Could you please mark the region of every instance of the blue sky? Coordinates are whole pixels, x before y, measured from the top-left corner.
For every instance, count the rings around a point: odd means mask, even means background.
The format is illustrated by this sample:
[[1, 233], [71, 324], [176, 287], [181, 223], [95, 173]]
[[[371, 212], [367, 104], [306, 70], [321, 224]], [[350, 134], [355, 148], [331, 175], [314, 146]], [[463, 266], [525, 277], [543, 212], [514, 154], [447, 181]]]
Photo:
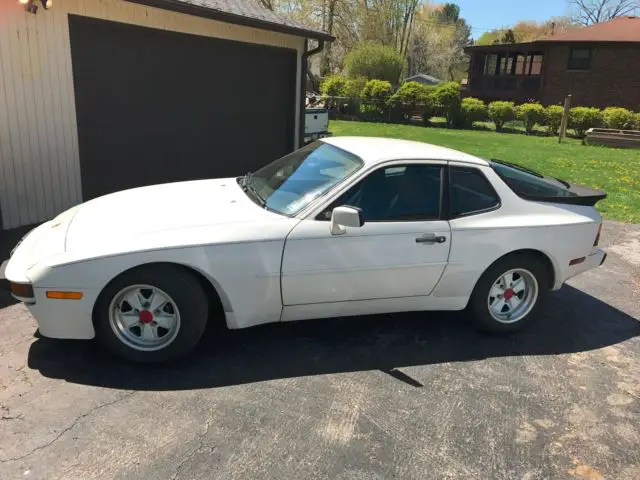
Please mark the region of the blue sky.
[[563, 0], [452, 0], [460, 6], [461, 14], [473, 28], [472, 35], [475, 39], [486, 30], [511, 25], [520, 20], [530, 20], [543, 21], [555, 16], [563, 15], [568, 13], [567, 1]]

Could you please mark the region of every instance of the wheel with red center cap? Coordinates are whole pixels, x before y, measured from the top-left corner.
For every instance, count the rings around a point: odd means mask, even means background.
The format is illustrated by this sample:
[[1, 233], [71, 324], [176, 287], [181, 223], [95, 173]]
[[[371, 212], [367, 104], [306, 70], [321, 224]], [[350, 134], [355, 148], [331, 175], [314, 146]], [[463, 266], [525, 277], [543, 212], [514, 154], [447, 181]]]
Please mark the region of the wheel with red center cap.
[[185, 268], [172, 265], [151, 265], [134, 269], [124, 273], [112, 281], [101, 294], [96, 307], [94, 323], [98, 340], [121, 357], [131, 360], [147, 362], [160, 362], [174, 359], [184, 355], [192, 350], [200, 339], [206, 325], [208, 313], [208, 300], [198, 280]]
[[548, 290], [550, 286], [549, 265], [537, 255], [523, 254], [514, 254], [503, 258], [489, 267], [479, 279], [473, 292], [469, 304], [469, 308], [473, 314], [475, 322], [481, 329], [494, 332], [511, 332], [523, 329], [531, 320], [534, 314]]

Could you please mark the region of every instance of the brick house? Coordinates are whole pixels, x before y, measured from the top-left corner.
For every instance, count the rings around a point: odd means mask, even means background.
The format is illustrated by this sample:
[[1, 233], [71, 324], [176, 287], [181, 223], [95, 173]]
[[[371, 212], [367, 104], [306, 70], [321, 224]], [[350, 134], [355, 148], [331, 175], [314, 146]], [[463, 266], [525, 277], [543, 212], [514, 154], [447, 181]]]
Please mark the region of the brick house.
[[464, 50], [470, 55], [469, 75], [465, 95], [480, 98], [487, 101], [498, 100], [510, 100], [520, 103], [536, 99], [545, 105], [562, 103], [567, 94], [572, 94], [572, 105], [603, 107], [610, 106], [621, 106], [640, 112], [640, 17], [619, 17], [608, 22], [573, 30], [532, 42], [468, 47]]

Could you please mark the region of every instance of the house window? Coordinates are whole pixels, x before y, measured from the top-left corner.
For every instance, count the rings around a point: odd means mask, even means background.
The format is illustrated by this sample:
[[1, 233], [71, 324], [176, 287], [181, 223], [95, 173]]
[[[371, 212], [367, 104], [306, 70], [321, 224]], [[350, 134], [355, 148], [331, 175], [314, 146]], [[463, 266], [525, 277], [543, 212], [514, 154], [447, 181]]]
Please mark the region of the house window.
[[590, 48], [578, 47], [572, 47], [569, 55], [568, 70], [590, 70], [591, 62], [592, 51]]
[[543, 55], [541, 54], [535, 54], [531, 55], [531, 65], [529, 75], [540, 75], [542, 70]]
[[517, 56], [515, 73], [516, 75], [520, 75], [525, 74], [525, 68], [527, 57], [526, 55], [518, 54]]
[[513, 55], [509, 55], [502, 58], [501, 70], [501, 74], [510, 75], [512, 74], [513, 62]]
[[484, 73], [487, 75], [495, 75], [498, 62], [498, 56], [494, 54], [489, 54], [486, 58], [485, 69]]

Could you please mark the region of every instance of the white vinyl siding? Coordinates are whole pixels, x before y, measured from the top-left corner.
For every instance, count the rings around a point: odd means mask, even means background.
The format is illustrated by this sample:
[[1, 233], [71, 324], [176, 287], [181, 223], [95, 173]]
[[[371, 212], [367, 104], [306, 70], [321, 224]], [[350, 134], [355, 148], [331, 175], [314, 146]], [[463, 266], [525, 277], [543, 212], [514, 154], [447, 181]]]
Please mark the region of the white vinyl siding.
[[[6, 229], [43, 221], [82, 201], [78, 144], [68, 21], [68, 13], [172, 31], [294, 49], [298, 51], [297, 86], [300, 82], [300, 65], [304, 44], [304, 38], [248, 27], [240, 26], [140, 5], [121, 0], [55, 0], [51, 9], [45, 10], [40, 6], [36, 15], [28, 13], [17, 0], [1, 0], [0, 5], [0, 209], [2, 216], [2, 228]], [[298, 139], [300, 92], [297, 87], [295, 111], [295, 138]]]

